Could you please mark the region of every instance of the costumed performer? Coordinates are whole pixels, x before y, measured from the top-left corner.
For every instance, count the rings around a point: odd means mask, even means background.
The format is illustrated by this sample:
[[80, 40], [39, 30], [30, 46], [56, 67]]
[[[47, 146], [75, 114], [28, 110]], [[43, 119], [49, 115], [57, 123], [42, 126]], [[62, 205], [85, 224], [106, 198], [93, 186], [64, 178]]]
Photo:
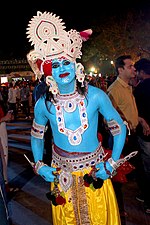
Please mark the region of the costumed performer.
[[[47, 91], [36, 103], [34, 109], [34, 118], [31, 133], [31, 145], [35, 163], [34, 166], [34, 171], [43, 177], [46, 181], [51, 183], [51, 191], [46, 195], [52, 202], [52, 213], [53, 225], [120, 225], [121, 223], [115, 194], [112, 186], [111, 179], [113, 175], [125, 141], [126, 133], [126, 126], [118, 113], [115, 109], [106, 93], [100, 89], [90, 85], [86, 82], [83, 65], [75, 60], [81, 59], [81, 52], [82, 42], [88, 39], [93, 30], [87, 30], [79, 33], [75, 30], [65, 31], [65, 26], [61, 19], [52, 13], [46, 12], [43, 13], [38, 11], [36, 16], [32, 18], [27, 27], [27, 37], [34, 47], [27, 55], [28, 60], [33, 70], [38, 76], [45, 75], [45, 80], [47, 84]], [[111, 157], [105, 162], [105, 152], [98, 139], [97, 131], [98, 121], [98, 113], [102, 114], [106, 121], [114, 139], [114, 143]], [[53, 139], [51, 168], [43, 162], [45, 125], [50, 121]]]

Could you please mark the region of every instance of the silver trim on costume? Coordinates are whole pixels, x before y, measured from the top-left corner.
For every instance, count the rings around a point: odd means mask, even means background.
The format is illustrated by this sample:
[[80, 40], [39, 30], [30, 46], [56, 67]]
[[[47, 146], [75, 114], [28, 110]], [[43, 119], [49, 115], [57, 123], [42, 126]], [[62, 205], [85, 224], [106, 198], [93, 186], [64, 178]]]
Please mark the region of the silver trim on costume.
[[[102, 161], [106, 154], [105, 155], [104, 150], [100, 142], [100, 144], [97, 149], [93, 152], [91, 152], [88, 154], [80, 156], [70, 157], [65, 157], [61, 156], [55, 152], [55, 150], [53, 146], [52, 162], [56, 167], [60, 167], [63, 171], [71, 172], [84, 169], [89, 167], [94, 166]], [[68, 153], [69, 155], [69, 152]]]
[[[57, 168], [61, 168], [61, 171], [59, 175], [59, 182], [61, 187], [64, 192], [67, 192], [72, 185], [73, 181], [72, 172], [80, 170], [82, 170], [89, 167], [94, 166], [102, 161], [103, 161], [103, 159], [106, 155], [104, 152], [104, 150], [100, 143], [97, 149], [93, 152], [88, 153], [84, 155], [83, 154], [83, 152], [81, 152], [80, 151], [78, 156], [73, 156], [72, 152], [71, 154], [70, 152], [70, 157], [65, 157], [60, 155], [55, 151], [55, 147], [53, 146], [52, 162], [52, 166], [56, 166]], [[69, 152], [66, 153], [69, 155]], [[80, 156], [80, 153], [81, 153], [82, 156]], [[63, 149], [62, 152], [63, 154]]]
[[35, 137], [36, 138], [43, 139], [44, 136], [45, 126], [37, 124], [34, 119], [33, 122], [31, 130], [31, 136]]
[[112, 121], [107, 121], [107, 124], [110, 131], [113, 136], [120, 134], [121, 130], [120, 125], [114, 120], [110, 120]]

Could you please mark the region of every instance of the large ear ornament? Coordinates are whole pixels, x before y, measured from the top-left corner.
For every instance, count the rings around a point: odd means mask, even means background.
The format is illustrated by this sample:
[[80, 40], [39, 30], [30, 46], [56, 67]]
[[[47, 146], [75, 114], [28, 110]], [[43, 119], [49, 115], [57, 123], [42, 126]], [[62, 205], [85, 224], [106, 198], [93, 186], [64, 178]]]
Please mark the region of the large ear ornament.
[[84, 72], [84, 68], [82, 64], [80, 63], [76, 63], [76, 79], [81, 83], [83, 84], [81, 85], [83, 88], [84, 84], [85, 75]]
[[27, 60], [31, 68], [35, 74], [38, 78], [38, 79], [42, 79], [41, 78], [43, 74], [40, 69], [40, 67], [42, 62], [43, 61], [39, 59], [39, 55], [37, 53], [36, 54], [34, 50], [31, 50], [27, 55]]
[[58, 87], [56, 82], [53, 78], [52, 76], [46, 76], [46, 83], [48, 87], [49, 85], [49, 91], [54, 95], [58, 94], [59, 92]]

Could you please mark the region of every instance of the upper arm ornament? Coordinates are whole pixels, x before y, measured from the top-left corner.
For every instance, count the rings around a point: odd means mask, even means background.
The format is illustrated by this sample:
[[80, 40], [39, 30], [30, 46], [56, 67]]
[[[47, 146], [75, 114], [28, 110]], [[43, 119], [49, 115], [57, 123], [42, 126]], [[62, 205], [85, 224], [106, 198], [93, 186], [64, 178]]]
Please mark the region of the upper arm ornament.
[[113, 136], [120, 134], [121, 130], [120, 125], [114, 120], [109, 120], [111, 121], [107, 121], [108, 127], [110, 131]]
[[41, 139], [43, 139], [44, 136], [45, 126], [37, 124], [34, 119], [31, 130], [31, 136]]

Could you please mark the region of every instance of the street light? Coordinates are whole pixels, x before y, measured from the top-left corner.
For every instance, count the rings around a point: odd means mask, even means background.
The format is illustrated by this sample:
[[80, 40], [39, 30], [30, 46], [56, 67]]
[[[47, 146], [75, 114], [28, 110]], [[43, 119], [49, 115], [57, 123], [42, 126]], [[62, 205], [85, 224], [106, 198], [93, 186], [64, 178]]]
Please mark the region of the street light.
[[91, 67], [91, 72], [95, 73], [93, 72], [95, 72], [95, 67]]

